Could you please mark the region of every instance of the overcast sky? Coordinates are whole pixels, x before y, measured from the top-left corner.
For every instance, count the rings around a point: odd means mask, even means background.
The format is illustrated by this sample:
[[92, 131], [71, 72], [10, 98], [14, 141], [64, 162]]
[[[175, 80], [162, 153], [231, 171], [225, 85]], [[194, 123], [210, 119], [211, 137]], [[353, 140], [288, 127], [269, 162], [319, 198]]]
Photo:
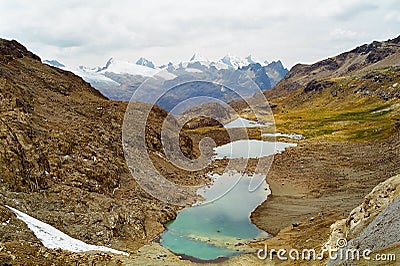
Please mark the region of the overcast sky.
[[102, 0], [91, 1], [77, 0], [0, 0], [0, 37], [17, 40], [44, 59], [56, 59], [70, 66], [84, 65], [92, 67], [102, 65], [111, 57], [127, 60], [135, 62], [142, 55], [158, 64], [188, 60], [193, 53], [198, 53], [211, 60], [216, 60], [229, 53], [239, 56], [246, 56], [250, 54], [260, 59], [269, 61], [280, 59], [288, 68], [297, 63], [311, 63], [374, 40], [384, 40], [395, 37], [400, 34], [400, 0], [273, 0], [250, 0], [244, 1], [222, 0], [154, 0], [134, 1], [122, 0], [118, 1]]

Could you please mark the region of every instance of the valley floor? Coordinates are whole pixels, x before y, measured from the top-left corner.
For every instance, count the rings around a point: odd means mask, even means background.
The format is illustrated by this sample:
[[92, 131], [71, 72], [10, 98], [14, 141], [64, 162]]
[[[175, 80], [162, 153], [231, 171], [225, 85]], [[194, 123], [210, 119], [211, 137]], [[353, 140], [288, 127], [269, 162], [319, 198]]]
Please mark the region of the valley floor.
[[[300, 140], [298, 146], [288, 149], [284, 153], [276, 155], [272, 166], [268, 174], [267, 180], [272, 190], [272, 195], [252, 213], [251, 220], [260, 228], [275, 235], [272, 239], [253, 245], [261, 249], [266, 242], [270, 247], [303, 248], [313, 248], [321, 246], [329, 236], [329, 227], [337, 220], [346, 217], [352, 209], [361, 203], [363, 198], [377, 184], [398, 173], [398, 164], [400, 157], [400, 134], [396, 133], [389, 140], [359, 143], [337, 142], [310, 140]], [[3, 243], [0, 249], [0, 262], [18, 265], [26, 265], [40, 263], [46, 264], [52, 258], [62, 264], [78, 262], [83, 265], [89, 265], [93, 263], [97, 265], [162, 265], [166, 263], [172, 265], [188, 265], [193, 263], [181, 259], [156, 243], [142, 247], [139, 252], [128, 257], [119, 255], [107, 255], [99, 253], [86, 253], [76, 254], [59, 250], [49, 250], [41, 246], [36, 240], [32, 243], [26, 242]], [[259, 261], [255, 255], [248, 254], [235, 257], [220, 263], [228, 265], [232, 263], [245, 265], [249, 263], [253, 265], [268, 265], [266, 261]], [[20, 228], [25, 226], [19, 223]], [[35, 261], [29, 261], [34, 257]], [[14, 254], [18, 254], [16, 259]]]

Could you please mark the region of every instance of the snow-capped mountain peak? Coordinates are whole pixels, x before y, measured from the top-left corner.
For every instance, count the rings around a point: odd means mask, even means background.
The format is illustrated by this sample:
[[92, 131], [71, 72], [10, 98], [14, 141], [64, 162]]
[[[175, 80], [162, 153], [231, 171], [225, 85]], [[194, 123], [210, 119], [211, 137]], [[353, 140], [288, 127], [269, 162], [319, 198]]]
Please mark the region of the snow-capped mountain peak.
[[154, 70], [155, 66], [154, 63], [151, 61], [143, 57], [140, 57], [136, 62], [137, 65], [145, 66], [151, 68], [153, 68]]
[[[97, 72], [98, 72], [108, 69], [109, 66], [113, 63], [114, 59], [112, 57], [106, 62], [105, 66], [101, 67], [99, 67], [97, 68]], [[88, 69], [86, 67], [80, 66], [80, 68], [84, 68]]]
[[260, 65], [264, 65], [264, 63], [260, 60], [256, 58], [251, 55], [246, 56], [248, 57], [243, 58], [236, 56], [228, 54], [219, 60], [219, 63], [222, 63], [226, 65], [230, 68], [232, 68], [237, 69], [248, 65], [251, 64], [259, 63]]
[[231, 68], [233, 68], [237, 69], [244, 66], [247, 66], [248, 64], [247, 60], [239, 57], [228, 54], [218, 61], [220, 62], [227, 65]]

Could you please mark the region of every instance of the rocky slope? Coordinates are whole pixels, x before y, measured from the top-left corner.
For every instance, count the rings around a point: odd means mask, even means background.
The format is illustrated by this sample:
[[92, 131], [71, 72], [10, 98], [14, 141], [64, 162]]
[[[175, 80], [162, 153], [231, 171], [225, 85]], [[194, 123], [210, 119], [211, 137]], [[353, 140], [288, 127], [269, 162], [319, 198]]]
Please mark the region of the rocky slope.
[[352, 239], [359, 235], [371, 222], [375, 220], [378, 215], [400, 196], [400, 175], [397, 175], [381, 183], [372, 190], [365, 198], [362, 204], [354, 209], [347, 218], [337, 222], [331, 226], [331, 237], [326, 245], [332, 248], [336, 247], [336, 243], [339, 238], [343, 238]]
[[[370, 249], [373, 253], [394, 245], [398, 254], [400, 246], [400, 238], [398, 233], [400, 228], [400, 174], [381, 183], [372, 190], [365, 198], [362, 204], [354, 209], [347, 218], [338, 221], [331, 225], [331, 235], [324, 247], [331, 248], [338, 248], [337, 243], [338, 239], [347, 239], [348, 244], [344, 249], [356, 248], [360, 250]], [[338, 265], [342, 262], [339, 260], [332, 260], [327, 265]]]
[[387, 41], [381, 42], [376, 41], [369, 44], [365, 44], [345, 53], [326, 59], [310, 65], [296, 64], [280, 83], [279, 87], [289, 90], [295, 90], [305, 86], [312, 81], [328, 78], [334, 78], [352, 74], [357, 74], [369, 72], [375, 69], [381, 69], [398, 65], [400, 61], [400, 35], [398, 37]]
[[[400, 98], [400, 36], [384, 42], [373, 42], [369, 44], [365, 44], [352, 50], [330, 58], [308, 65], [299, 64], [293, 67], [283, 80], [279, 82], [273, 90], [270, 90], [264, 93], [270, 102], [277, 106], [275, 114], [280, 113], [297, 112], [302, 119], [312, 118], [316, 120], [332, 116], [334, 112], [338, 114], [346, 112], [373, 112], [375, 107], [379, 111], [380, 107], [392, 109], [397, 109], [396, 103]], [[321, 129], [326, 131], [331, 129], [331, 126]], [[310, 117], [315, 114], [319, 117]]]
[[[51, 225], [71, 236], [92, 244], [112, 246], [117, 249], [132, 251], [151, 240], [163, 229], [163, 224], [175, 217], [177, 208], [160, 202], [143, 191], [133, 179], [125, 162], [121, 141], [122, 122], [127, 105], [125, 103], [110, 101], [76, 75], [41, 63], [40, 58], [15, 41], [9, 41], [0, 39], [0, 198], [1, 224], [10, 219], [10, 223], [0, 226], [0, 244], [10, 243], [31, 242], [41, 244], [4, 206], [9, 205]], [[147, 127], [146, 144], [152, 157], [161, 152], [160, 127], [167, 113], [159, 108], [153, 108]], [[186, 157], [192, 157], [192, 142], [185, 134], [181, 134], [181, 142]], [[177, 180], [180, 176], [171, 166], [164, 162], [160, 162]], [[143, 104], [137, 103], [137, 110], [141, 109]]]

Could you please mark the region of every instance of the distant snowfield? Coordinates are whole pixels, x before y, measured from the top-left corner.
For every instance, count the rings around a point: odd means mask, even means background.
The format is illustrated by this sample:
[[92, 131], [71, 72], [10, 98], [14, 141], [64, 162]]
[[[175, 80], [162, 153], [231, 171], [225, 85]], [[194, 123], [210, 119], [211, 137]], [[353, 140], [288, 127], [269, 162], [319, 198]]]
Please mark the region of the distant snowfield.
[[98, 72], [98, 73], [103, 74], [107, 72], [111, 72], [117, 74], [132, 74], [139, 75], [147, 77], [150, 77], [156, 75], [160, 70], [155, 69], [148, 67], [125, 61], [113, 59], [110, 59], [108, 63], [110, 64], [105, 69]]
[[202, 73], [203, 71], [199, 69], [193, 68], [186, 68], [185, 70], [186, 72], [195, 73]]
[[110, 62], [109, 66], [105, 69], [98, 71], [98, 68], [90, 69], [82, 66], [77, 68], [61, 67], [62, 69], [70, 71], [77, 75], [81, 77], [86, 81], [90, 83], [95, 82], [100, 82], [107, 83], [111, 86], [120, 86], [121, 84], [106, 76], [106, 73], [112, 73], [121, 75], [123, 74], [136, 75], [144, 77], [151, 77], [160, 78], [166, 80], [171, 80], [177, 77], [177, 76], [165, 70], [162, 70], [157, 68], [155, 69], [140, 65], [134, 64], [135, 63], [125, 62], [120, 60], [110, 59], [109, 62]]
[[32, 217], [18, 210], [8, 206], [5, 206], [16, 214], [17, 218], [21, 220], [26, 223], [29, 228], [36, 236], [42, 243], [46, 247], [52, 249], [60, 248], [64, 250], [75, 252], [100, 251], [108, 253], [113, 253], [128, 256], [130, 255], [128, 253], [102, 246], [91, 245], [79, 240], [73, 238], [67, 235], [55, 228]]
[[82, 68], [69, 68], [65, 67], [61, 69], [63, 69], [69, 71], [70, 71], [84, 79], [85, 81], [90, 83], [93, 82], [105, 82], [113, 86], [119, 86], [121, 85], [117, 82], [93, 70]]
[[176, 75], [169, 72], [165, 70], [159, 71], [161, 72], [159, 72], [155, 75], [154, 76], [154, 77], [159, 78], [161, 78], [165, 80], [172, 80], [177, 77]]

